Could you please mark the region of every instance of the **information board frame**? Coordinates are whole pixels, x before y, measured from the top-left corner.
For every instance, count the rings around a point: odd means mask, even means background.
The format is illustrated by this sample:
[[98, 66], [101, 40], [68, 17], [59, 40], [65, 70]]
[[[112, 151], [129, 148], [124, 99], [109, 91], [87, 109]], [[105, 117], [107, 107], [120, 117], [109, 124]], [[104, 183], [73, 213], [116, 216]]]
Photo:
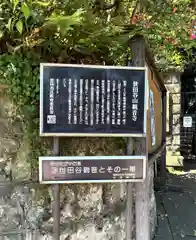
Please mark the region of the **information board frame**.
[[[148, 93], [149, 89], [148, 84], [148, 69], [145, 65], [145, 67], [125, 66], [93, 65], [73, 64], [51, 63], [40, 63], [40, 136], [51, 137], [145, 137], [147, 133], [147, 119], [148, 99], [149, 95]], [[44, 100], [44, 95], [43, 93], [44, 89], [43, 85], [44, 85], [43, 79], [44, 67], [51, 67], [67, 67], [90, 68], [113, 69], [117, 69], [136, 70], [144, 70], [145, 74], [144, 83], [144, 105], [143, 126], [143, 133], [107, 133], [109, 132], [103, 133], [74, 133], [70, 132], [70, 133], [66, 132], [62, 133], [56, 133], [44, 132], [44, 124], [43, 120], [44, 116], [43, 112]]]
[[[114, 183], [121, 182], [119, 183], [136, 182], [142, 182], [144, 181], [146, 177], [147, 165], [147, 157], [145, 156], [43, 156], [39, 157], [39, 182], [42, 184], [61, 184], [80, 183]], [[47, 160], [54, 161], [71, 161], [78, 160], [76, 161], [85, 160], [97, 160], [95, 161], [104, 160], [114, 160], [112, 161], [119, 160], [133, 160], [137, 161], [138, 160], [142, 160], [143, 162], [143, 169], [142, 174], [143, 172], [143, 178], [139, 179], [121, 179], [97, 180], [69, 180], [71, 181], [67, 180], [60, 181], [62, 180], [51, 181], [53, 180], [47, 181], [43, 180], [43, 161], [49, 161]]]

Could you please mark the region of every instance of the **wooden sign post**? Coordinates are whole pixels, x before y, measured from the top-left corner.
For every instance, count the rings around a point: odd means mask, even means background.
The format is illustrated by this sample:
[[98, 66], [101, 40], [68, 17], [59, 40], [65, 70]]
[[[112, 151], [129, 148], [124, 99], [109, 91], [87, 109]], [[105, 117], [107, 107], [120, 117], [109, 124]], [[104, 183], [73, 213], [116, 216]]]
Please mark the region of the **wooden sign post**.
[[[136, 240], [150, 240], [150, 229], [149, 208], [149, 188], [148, 179], [149, 181], [148, 174], [148, 166], [147, 164], [146, 174], [146, 178], [143, 183], [138, 183], [135, 185], [136, 189], [135, 203], [136, 219]], [[132, 61], [132, 66], [143, 67], [145, 66], [145, 47], [144, 40], [142, 39], [133, 39], [131, 43]], [[135, 140], [135, 155], [139, 154], [146, 155], [148, 158], [147, 141], [146, 137], [142, 137], [144, 138], [139, 138]], [[146, 82], [147, 87], [145, 88], [148, 88], [148, 82]], [[147, 95], [149, 91], [147, 89]], [[145, 110], [147, 113], [147, 108]], [[145, 97], [148, 99], [148, 96]]]
[[[60, 187], [57, 183], [53, 185], [53, 198], [54, 196], [53, 203], [53, 216], [54, 220], [53, 229], [53, 235], [55, 240], [59, 240], [60, 238]], [[58, 156], [59, 154], [59, 139], [58, 137], [54, 137], [53, 142], [53, 152], [54, 156]]]

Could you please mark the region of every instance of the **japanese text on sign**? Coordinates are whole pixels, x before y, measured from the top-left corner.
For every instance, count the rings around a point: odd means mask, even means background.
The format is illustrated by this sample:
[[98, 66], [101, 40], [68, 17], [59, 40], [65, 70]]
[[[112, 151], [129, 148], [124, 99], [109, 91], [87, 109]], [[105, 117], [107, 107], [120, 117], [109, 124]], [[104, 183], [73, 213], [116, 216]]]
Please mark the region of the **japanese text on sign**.
[[99, 136], [130, 135], [143, 135], [146, 133], [145, 116], [145, 99], [146, 95], [145, 74], [145, 68], [117, 67], [110, 68], [106, 66], [92, 67], [69, 65], [58, 65], [42, 64], [42, 70], [43, 76], [41, 77], [40, 106], [40, 133], [43, 135], [47, 134], [51, 136], [64, 135], [76, 135], [80, 136], [95, 135]]
[[137, 81], [133, 81], [133, 92], [132, 107], [132, 119], [133, 121], [137, 121], [138, 107], [138, 83]]
[[[106, 124], [119, 125], [126, 125], [127, 117], [127, 93], [126, 88], [127, 84], [127, 80], [112, 81], [109, 79], [107, 80], [81, 79], [78, 82], [77, 79], [73, 79], [69, 78], [68, 80], [64, 79], [64, 86], [66, 89], [68, 85], [68, 110], [67, 121], [69, 125], [75, 125], [79, 124], [92, 125]], [[50, 94], [50, 110], [51, 108], [50, 115], [54, 114], [54, 98], [53, 94]], [[51, 88], [52, 93], [54, 92], [54, 84], [53, 84]], [[50, 82], [54, 83], [54, 79], [50, 79]], [[79, 95], [79, 100], [77, 99]], [[112, 108], [112, 114], [111, 110]]]
[[46, 157], [45, 159], [40, 162], [42, 169], [42, 176], [40, 181], [85, 181], [97, 181], [101, 180], [105, 181], [110, 180], [119, 180], [117, 179], [131, 180], [144, 179], [145, 175], [145, 157], [139, 156], [132, 159], [134, 157], [127, 157], [120, 156], [122, 157], [102, 157], [102, 159], [96, 159], [96, 157], [89, 157], [89, 159], [75, 160], [58, 160], [58, 157], [56, 157], [56, 160], [50, 160], [50, 157]]

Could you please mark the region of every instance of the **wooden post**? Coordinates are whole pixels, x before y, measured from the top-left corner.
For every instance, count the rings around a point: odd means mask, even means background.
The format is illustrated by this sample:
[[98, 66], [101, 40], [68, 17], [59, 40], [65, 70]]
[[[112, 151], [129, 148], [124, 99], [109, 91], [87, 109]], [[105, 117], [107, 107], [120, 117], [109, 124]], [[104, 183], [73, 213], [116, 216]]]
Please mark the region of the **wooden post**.
[[[51, 187], [53, 187], [53, 239], [55, 240], [59, 240], [60, 238], [60, 188], [59, 184], [55, 184]], [[54, 156], [58, 156], [59, 154], [59, 139], [57, 136], [53, 141], [53, 154]]]
[[[126, 212], [126, 240], [131, 240], [132, 238], [132, 214], [133, 200], [133, 193], [132, 195], [133, 184], [131, 183], [127, 183], [127, 195]], [[133, 153], [133, 138], [128, 138], [127, 147], [127, 155], [132, 155]]]
[[[162, 112], [163, 116], [162, 121], [162, 143], [165, 143], [166, 141], [166, 116], [167, 108], [166, 110], [167, 102], [167, 97], [166, 92], [161, 93], [163, 94], [162, 99]], [[161, 185], [165, 185], [166, 171], [166, 147], [165, 147], [162, 153], [161, 158], [160, 175], [160, 181]]]
[[[141, 183], [136, 183], [135, 186], [136, 196], [135, 196], [136, 216], [136, 240], [150, 240], [150, 228], [149, 209], [149, 178], [148, 169], [148, 165], [147, 163], [146, 179]], [[143, 155], [141, 154], [146, 155], [145, 151], [146, 147], [146, 140], [147, 139], [143, 138], [141, 139], [137, 139], [136, 143], [137, 147], [135, 153], [138, 154]]]
[[[148, 167], [147, 165], [146, 178], [143, 183], [136, 183], [135, 186], [136, 194], [135, 198], [136, 224], [136, 240], [150, 240], [150, 229], [149, 208], [149, 186], [148, 182], [149, 180], [148, 171]], [[145, 43], [143, 38], [142, 37], [140, 38], [133, 38], [131, 42], [132, 64], [132, 66], [143, 67], [145, 66]], [[147, 142], [146, 138], [139, 138], [135, 139], [135, 155], [144, 155], [148, 156], [147, 146]], [[147, 109], [144, 110], [147, 111]]]

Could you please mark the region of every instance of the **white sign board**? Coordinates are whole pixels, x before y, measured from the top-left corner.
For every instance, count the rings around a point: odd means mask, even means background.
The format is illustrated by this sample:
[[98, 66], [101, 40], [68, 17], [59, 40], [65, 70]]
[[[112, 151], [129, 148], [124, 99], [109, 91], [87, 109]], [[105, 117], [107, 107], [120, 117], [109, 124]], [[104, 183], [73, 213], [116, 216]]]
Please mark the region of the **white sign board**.
[[183, 127], [192, 127], [192, 117], [190, 116], [187, 116], [183, 117]]

